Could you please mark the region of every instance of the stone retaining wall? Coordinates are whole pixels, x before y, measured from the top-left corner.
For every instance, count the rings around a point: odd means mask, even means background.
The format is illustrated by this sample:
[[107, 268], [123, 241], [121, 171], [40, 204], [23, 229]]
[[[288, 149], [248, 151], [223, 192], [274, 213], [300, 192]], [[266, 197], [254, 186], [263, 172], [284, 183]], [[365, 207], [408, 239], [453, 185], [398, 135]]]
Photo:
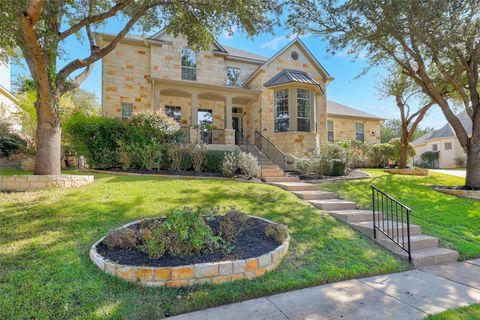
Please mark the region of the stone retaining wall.
[[58, 187], [67, 188], [76, 187], [88, 184], [94, 181], [94, 177], [90, 175], [65, 175], [20, 175], [0, 176], [0, 191], [24, 191], [46, 189]]
[[[288, 236], [284, 243], [272, 251], [258, 257], [240, 260], [193, 264], [189, 265], [169, 267], [151, 267], [122, 265], [109, 260], [98, 253], [96, 247], [106, 237], [103, 237], [94, 244], [90, 249], [89, 256], [96, 266], [107, 273], [118, 277], [130, 282], [136, 282], [146, 286], [157, 286], [178, 287], [204, 283], [212, 283], [216, 284], [243, 279], [253, 279], [277, 268], [283, 257], [288, 251], [290, 236]], [[121, 226], [120, 228], [125, 228], [140, 222], [140, 220]], [[271, 221], [256, 217], [252, 217], [259, 219], [272, 223]]]
[[428, 169], [419, 168], [416, 168], [412, 169], [384, 169], [384, 173], [385, 172], [392, 174], [407, 175], [424, 176], [428, 176], [430, 174], [429, 173]]

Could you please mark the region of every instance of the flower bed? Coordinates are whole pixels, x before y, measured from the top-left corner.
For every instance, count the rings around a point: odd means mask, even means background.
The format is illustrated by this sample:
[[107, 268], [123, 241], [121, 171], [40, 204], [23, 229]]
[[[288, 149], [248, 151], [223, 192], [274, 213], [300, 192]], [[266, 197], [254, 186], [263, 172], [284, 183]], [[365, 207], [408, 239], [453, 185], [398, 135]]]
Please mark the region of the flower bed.
[[428, 169], [419, 168], [407, 169], [400, 169], [396, 168], [398, 169], [384, 169], [384, 173], [385, 172], [392, 174], [407, 175], [423, 176], [427, 176], [430, 174], [429, 173]]
[[480, 190], [468, 189], [464, 187], [441, 186], [435, 186], [434, 188], [436, 191], [456, 196], [458, 197], [467, 198], [478, 200], [480, 200]]
[[[277, 225], [269, 221], [258, 217], [248, 216], [245, 226], [236, 239], [228, 244], [234, 249], [224, 252], [204, 252], [193, 255], [177, 256], [166, 254], [158, 258], [153, 258], [146, 253], [136, 249], [121, 250], [108, 248], [105, 243], [106, 236], [97, 241], [90, 249], [90, 258], [101, 270], [130, 282], [136, 282], [146, 286], [167, 286], [171, 287], [184, 286], [203, 283], [211, 283], [215, 284], [242, 279], [251, 279], [261, 276], [267, 272], [276, 269], [283, 257], [287, 253], [290, 240], [288, 233], [280, 244], [265, 232], [269, 225]], [[215, 216], [205, 220], [217, 236], [222, 217]], [[123, 230], [127, 229], [140, 230], [145, 220], [138, 220], [114, 230]], [[154, 218], [147, 221], [159, 220], [163, 222], [162, 218]]]

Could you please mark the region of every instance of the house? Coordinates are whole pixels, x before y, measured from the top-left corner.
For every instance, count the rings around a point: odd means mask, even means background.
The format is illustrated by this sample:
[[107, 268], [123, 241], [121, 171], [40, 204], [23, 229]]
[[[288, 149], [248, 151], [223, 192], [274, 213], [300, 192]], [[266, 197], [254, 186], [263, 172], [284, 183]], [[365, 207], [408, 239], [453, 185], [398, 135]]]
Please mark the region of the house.
[[[460, 166], [461, 163], [466, 161], [466, 155], [457, 138], [453, 129], [449, 123], [448, 123], [439, 129], [428, 133], [413, 141], [412, 143], [415, 147], [416, 155], [414, 162], [420, 160], [422, 154], [428, 151], [438, 152], [438, 160], [433, 165], [434, 167], [443, 168], [454, 168]], [[465, 111], [457, 115], [457, 116], [469, 135], [471, 136], [472, 132], [472, 120]]]
[[22, 128], [20, 122], [18, 118], [18, 114], [21, 110], [18, 106], [18, 99], [10, 92], [11, 88], [11, 82], [10, 67], [9, 63], [4, 62], [0, 61], [0, 122], [6, 122], [10, 124], [12, 129], [17, 132], [20, 132]]
[[[161, 31], [148, 38], [134, 35], [125, 37], [112, 52], [103, 59], [102, 78], [102, 108], [104, 116], [127, 118], [135, 112], [147, 110], [162, 110], [178, 120], [189, 141], [233, 146], [243, 140], [258, 145], [259, 141], [287, 154], [312, 150], [329, 140], [355, 139], [373, 143], [380, 141], [380, 118], [333, 102], [327, 102], [327, 85], [333, 78], [298, 37], [270, 58], [214, 42], [210, 50], [197, 52], [189, 48], [185, 40]], [[103, 47], [112, 42], [113, 36], [108, 34], [97, 34], [99, 44]]]

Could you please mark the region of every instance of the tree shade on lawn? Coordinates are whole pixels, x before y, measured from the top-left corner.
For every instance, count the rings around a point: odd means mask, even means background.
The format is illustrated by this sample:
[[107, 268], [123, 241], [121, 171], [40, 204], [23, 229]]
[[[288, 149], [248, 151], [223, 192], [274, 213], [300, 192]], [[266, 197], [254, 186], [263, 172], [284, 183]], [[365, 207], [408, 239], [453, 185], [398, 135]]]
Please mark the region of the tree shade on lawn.
[[464, 182], [462, 178], [431, 172], [429, 176], [424, 177], [392, 175], [384, 173], [382, 170], [368, 169], [364, 171], [375, 174], [376, 178], [363, 180], [321, 184], [322, 189], [335, 192], [342, 197], [358, 203], [363, 207], [367, 208], [371, 207], [371, 196], [370, 185], [372, 184], [398, 200], [412, 209], [411, 223], [421, 225], [423, 234], [434, 236], [440, 238], [440, 246], [458, 250], [461, 260], [480, 257], [480, 209], [479, 202], [475, 200], [457, 197], [438, 192], [433, 189], [433, 185], [459, 185]]
[[[364, 237], [327, 215], [305, 203], [292, 194], [269, 185], [237, 182], [229, 180], [196, 180], [135, 176], [115, 176], [98, 174], [91, 185], [76, 189], [4, 194], [0, 194], [0, 290], [0, 319], [25, 318], [49, 319], [72, 318], [93, 319], [97, 318], [152, 319], [313, 285], [376, 274], [404, 271], [408, 266]], [[208, 206], [212, 205], [235, 206], [245, 212], [288, 225], [292, 240], [288, 255], [277, 270], [255, 280], [247, 280], [219, 285], [204, 285], [188, 288], [149, 288], [124, 282], [97, 269], [88, 258], [88, 251], [91, 245], [111, 229], [142, 217], [160, 215], [173, 208], [185, 205]]]

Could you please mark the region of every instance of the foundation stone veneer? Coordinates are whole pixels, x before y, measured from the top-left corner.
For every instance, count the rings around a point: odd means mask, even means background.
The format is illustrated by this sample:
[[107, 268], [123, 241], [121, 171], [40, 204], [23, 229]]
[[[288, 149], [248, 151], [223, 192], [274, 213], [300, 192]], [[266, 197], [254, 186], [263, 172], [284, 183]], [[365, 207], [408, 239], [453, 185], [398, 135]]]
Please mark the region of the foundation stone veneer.
[[55, 187], [68, 188], [77, 187], [91, 183], [94, 181], [94, 177], [90, 175], [13, 175], [9, 176], [0, 176], [0, 191], [25, 191], [55, 188]]
[[[107, 259], [97, 252], [97, 245], [102, 242], [105, 237], [103, 237], [92, 246], [89, 253], [90, 259], [97, 267], [109, 274], [114, 275], [127, 281], [138, 283], [144, 286], [159, 286], [176, 287], [187, 286], [196, 284], [209, 283], [219, 284], [242, 279], [253, 279], [277, 268], [283, 257], [288, 251], [290, 240], [290, 235], [286, 240], [274, 250], [257, 257], [239, 260], [202, 263], [188, 265], [168, 267], [153, 267], [122, 265]], [[119, 228], [125, 228], [140, 222], [140, 219]], [[271, 221], [253, 216], [252, 218], [260, 219], [272, 223]]]

